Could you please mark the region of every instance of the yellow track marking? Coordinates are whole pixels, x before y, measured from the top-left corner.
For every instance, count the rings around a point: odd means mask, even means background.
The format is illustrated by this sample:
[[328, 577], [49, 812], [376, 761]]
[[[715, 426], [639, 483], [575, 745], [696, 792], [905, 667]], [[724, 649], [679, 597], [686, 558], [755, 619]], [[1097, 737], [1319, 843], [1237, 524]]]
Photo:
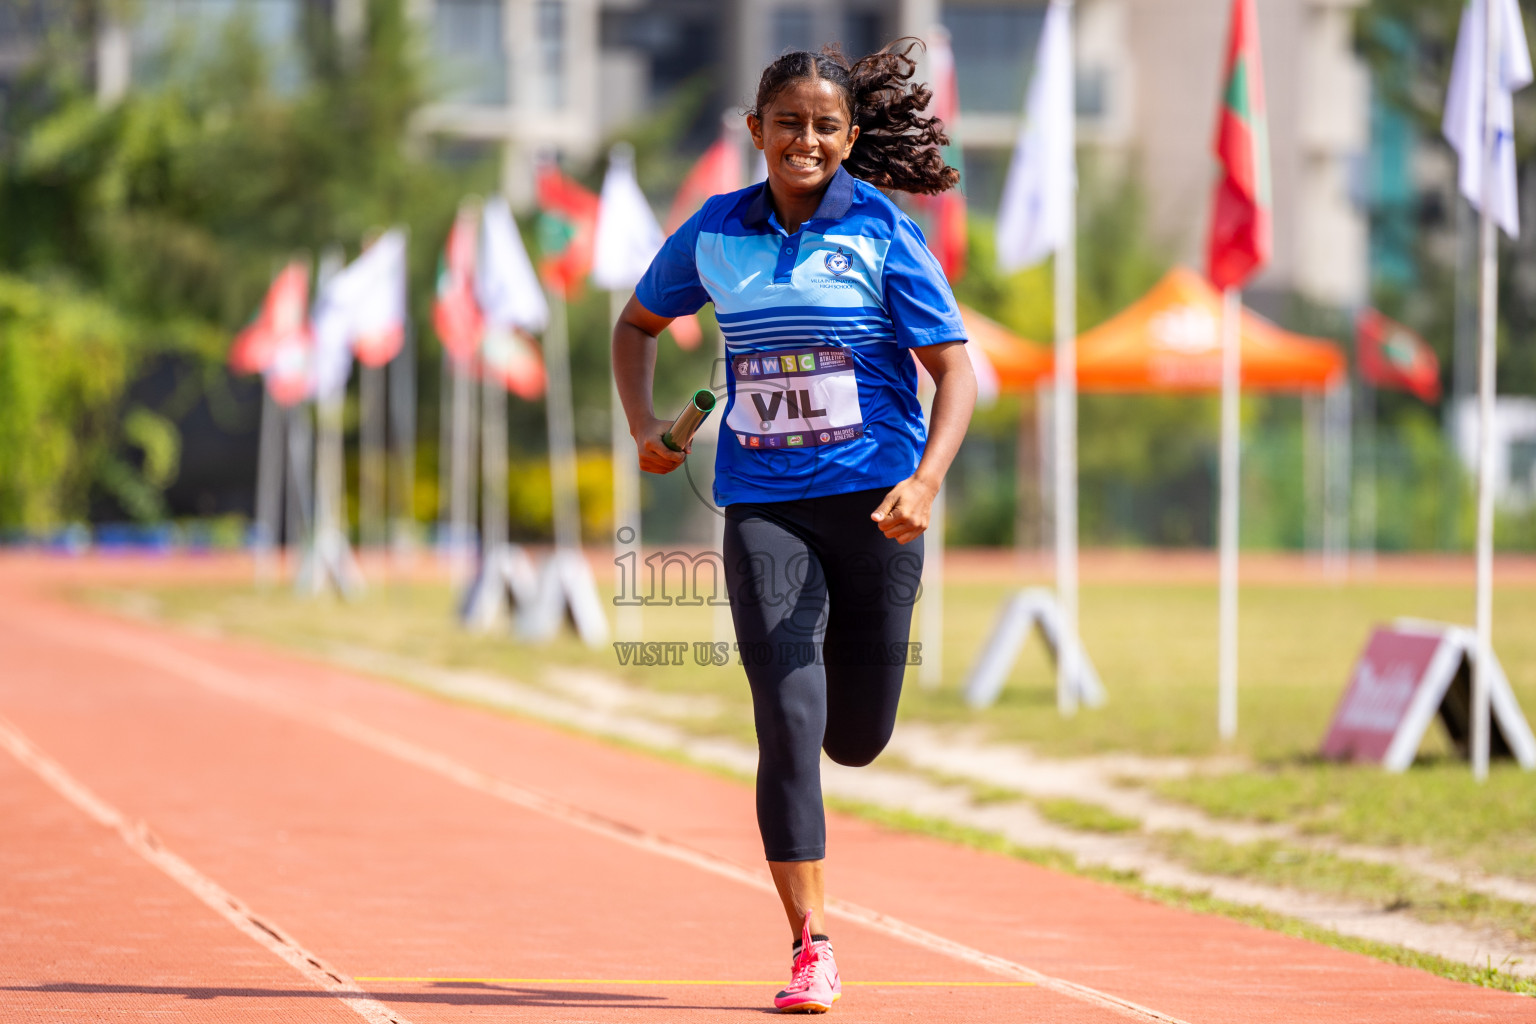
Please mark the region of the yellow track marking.
[[[354, 976], [354, 980], [362, 982], [490, 984], [583, 985], [665, 985], [688, 986], [778, 986], [782, 981], [720, 980], [543, 978], [470, 978]], [[886, 987], [951, 987], [1006, 988], [1035, 987], [1035, 982], [991, 981], [843, 981], [843, 986]]]

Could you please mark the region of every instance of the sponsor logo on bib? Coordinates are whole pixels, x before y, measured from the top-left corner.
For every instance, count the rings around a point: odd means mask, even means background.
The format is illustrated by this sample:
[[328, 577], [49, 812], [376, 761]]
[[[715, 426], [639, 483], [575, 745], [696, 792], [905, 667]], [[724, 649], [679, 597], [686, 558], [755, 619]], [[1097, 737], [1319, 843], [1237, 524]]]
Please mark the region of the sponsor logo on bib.
[[846, 350], [825, 347], [759, 357], [739, 356], [730, 364], [737, 377], [734, 399], [726, 414], [726, 424], [744, 447], [763, 449], [805, 448], [854, 440], [864, 435], [854, 362]]

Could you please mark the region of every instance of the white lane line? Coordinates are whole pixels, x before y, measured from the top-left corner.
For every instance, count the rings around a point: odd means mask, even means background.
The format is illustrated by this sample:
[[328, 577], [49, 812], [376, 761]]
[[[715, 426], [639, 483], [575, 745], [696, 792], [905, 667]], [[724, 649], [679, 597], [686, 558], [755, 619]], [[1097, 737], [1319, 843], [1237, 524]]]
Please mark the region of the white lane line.
[[[67, 633], [68, 642], [96, 646], [184, 679], [206, 689], [325, 730], [479, 792], [607, 838], [677, 861], [765, 892], [776, 894], [770, 876], [712, 853], [698, 849], [633, 824], [608, 817], [529, 788], [487, 774], [439, 752], [375, 728], [346, 715], [295, 700], [206, 659], [144, 640], [119, 628]], [[1133, 1019], [1188, 1024], [1179, 1018], [1100, 990], [1053, 976], [944, 937], [875, 910], [842, 900], [828, 899], [827, 911], [882, 933], [1013, 980], [1026, 981], [1074, 999], [1096, 1005]], [[38, 625], [36, 632], [50, 631], [63, 640], [67, 634], [55, 627]]]
[[142, 822], [135, 823], [90, 790], [42, 752], [11, 723], [0, 716], [0, 745], [46, 784], [100, 825], [116, 831], [130, 848], [240, 930], [244, 934], [282, 959], [319, 988], [333, 995], [370, 1024], [411, 1024], [407, 1019], [364, 993], [356, 982], [306, 949], [267, 918], [260, 917], [241, 901], [173, 852]]

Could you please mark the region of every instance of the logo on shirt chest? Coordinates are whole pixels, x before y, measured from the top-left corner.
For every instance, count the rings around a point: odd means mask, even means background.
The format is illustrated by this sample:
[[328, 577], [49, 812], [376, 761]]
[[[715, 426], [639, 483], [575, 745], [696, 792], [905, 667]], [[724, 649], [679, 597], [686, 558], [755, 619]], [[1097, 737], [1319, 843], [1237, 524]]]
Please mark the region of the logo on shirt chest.
[[850, 271], [853, 265], [851, 255], [846, 252], [839, 246], [835, 252], [829, 252], [825, 258], [825, 265], [828, 271], [836, 277], [840, 277]]

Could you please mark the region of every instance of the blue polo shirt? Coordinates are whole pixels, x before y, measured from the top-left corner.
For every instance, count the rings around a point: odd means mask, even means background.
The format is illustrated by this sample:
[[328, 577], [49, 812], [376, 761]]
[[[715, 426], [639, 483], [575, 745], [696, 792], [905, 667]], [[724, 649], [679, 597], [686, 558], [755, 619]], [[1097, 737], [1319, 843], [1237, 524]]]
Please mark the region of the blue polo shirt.
[[728, 395], [720, 430], [714, 489], [715, 503], [772, 502], [892, 486], [914, 473], [926, 441], [911, 348], [967, 339], [959, 310], [943, 273], [915, 223], [877, 189], [838, 168], [813, 216], [794, 235], [785, 231], [771, 208], [766, 182], [712, 199], [667, 240], [636, 289], [637, 300], [655, 315], [669, 318], [690, 314], [712, 301], [726, 342]]

